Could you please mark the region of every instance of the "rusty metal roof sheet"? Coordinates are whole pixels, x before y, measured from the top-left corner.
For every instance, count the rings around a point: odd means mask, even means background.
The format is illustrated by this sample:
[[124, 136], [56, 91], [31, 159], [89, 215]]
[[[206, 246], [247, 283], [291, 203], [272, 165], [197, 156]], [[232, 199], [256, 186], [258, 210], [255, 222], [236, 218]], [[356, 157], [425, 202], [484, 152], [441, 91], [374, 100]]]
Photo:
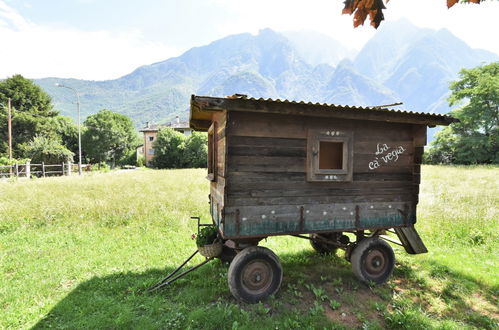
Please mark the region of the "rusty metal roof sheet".
[[[267, 112], [275, 112], [271, 108], [275, 108], [281, 105], [289, 105], [293, 108], [297, 109], [294, 114], [315, 116], [321, 114], [321, 116], [328, 116], [351, 115], [355, 119], [376, 120], [400, 122], [403, 117], [403, 122], [410, 122], [420, 124], [426, 124], [430, 126], [441, 125], [448, 125], [453, 122], [458, 122], [459, 120], [447, 115], [395, 109], [391, 109], [381, 106], [358, 106], [331, 104], [325, 103], [274, 99], [255, 98], [240, 94], [236, 94], [225, 98], [192, 95], [191, 100], [191, 113], [190, 120], [192, 128], [199, 128], [195, 123], [196, 120], [210, 120], [211, 115], [207, 112], [221, 110], [235, 110], [235, 106], [240, 111]], [[366, 115], [365, 119], [362, 114]]]
[[363, 110], [381, 110], [396, 113], [414, 114], [421, 115], [438, 117], [445, 118], [450, 118], [457, 122], [458, 120], [452, 117], [447, 115], [431, 113], [423, 112], [418, 112], [406, 110], [402, 110], [392, 109], [386, 107], [380, 106], [358, 106], [344, 105], [329, 103], [310, 102], [289, 100], [285, 99], [283, 100], [279, 99], [246, 97], [248, 96], [241, 94], [235, 94], [235, 95], [227, 97], [229, 99], [242, 99], [255, 101], [274, 102], [276, 103], [293, 104], [316, 106], [334, 108], [334, 110], [346, 109]]

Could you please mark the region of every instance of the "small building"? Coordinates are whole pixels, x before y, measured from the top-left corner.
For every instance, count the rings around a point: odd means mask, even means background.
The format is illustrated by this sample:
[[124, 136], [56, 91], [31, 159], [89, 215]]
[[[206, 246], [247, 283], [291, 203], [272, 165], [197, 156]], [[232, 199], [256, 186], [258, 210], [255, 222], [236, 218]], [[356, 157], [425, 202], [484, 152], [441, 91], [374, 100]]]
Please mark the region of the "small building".
[[[313, 248], [320, 253], [333, 253], [338, 249], [345, 249], [345, 258], [351, 262], [353, 272], [360, 281], [382, 283], [389, 278], [395, 265], [394, 253], [388, 242], [402, 245], [409, 254], [426, 253], [427, 249], [415, 229], [422, 159], [426, 138], [426, 126], [447, 125], [457, 120], [449, 116], [426, 113], [416, 113], [379, 107], [360, 107], [249, 98], [241, 94], [226, 98], [192, 96], [191, 100], [190, 126], [194, 129], [208, 132], [208, 178], [210, 182], [210, 213], [224, 245], [219, 258], [232, 260], [228, 271], [229, 287], [234, 297], [247, 302], [257, 302], [278, 291], [282, 278], [282, 267], [277, 256], [268, 248], [257, 246], [262, 239], [276, 235], [289, 235], [310, 240]], [[386, 231], [393, 229], [400, 241], [386, 235]]]
[[384, 108], [344, 106], [239, 97], [220, 98], [192, 96], [190, 124], [193, 129], [208, 132], [209, 153], [208, 177], [211, 182], [211, 204], [213, 219], [225, 237], [231, 238], [267, 236], [271, 234], [299, 233], [348, 228], [352, 229], [403, 226], [415, 223], [420, 179], [420, 166], [426, 140], [426, 126], [447, 125], [456, 119], [444, 115], [393, 110]]
[[152, 160], [154, 157], [154, 142], [156, 139], [158, 133], [161, 128], [171, 128], [185, 135], [185, 136], [189, 136], [192, 134], [192, 130], [190, 127], [188, 122], [181, 122], [177, 115], [175, 121], [164, 125], [151, 125], [148, 121], [145, 126], [145, 127], [139, 130], [144, 134], [144, 144], [137, 149], [137, 158], [144, 154], [145, 162], [146, 167], [152, 166]]

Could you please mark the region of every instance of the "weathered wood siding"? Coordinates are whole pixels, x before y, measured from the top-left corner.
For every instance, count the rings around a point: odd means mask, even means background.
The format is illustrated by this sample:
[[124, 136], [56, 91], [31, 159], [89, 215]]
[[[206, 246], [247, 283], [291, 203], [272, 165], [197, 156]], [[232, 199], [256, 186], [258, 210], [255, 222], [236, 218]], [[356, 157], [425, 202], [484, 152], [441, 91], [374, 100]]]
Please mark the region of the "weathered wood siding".
[[[212, 184], [212, 194], [216, 191], [216, 202], [223, 206], [223, 233], [228, 237], [263, 236], [273, 234], [401, 226], [414, 223], [419, 186], [421, 157], [426, 139], [426, 126], [418, 125], [368, 121], [361, 121], [256, 113], [230, 112], [227, 117], [223, 143], [219, 150], [226, 147], [225, 167], [221, 168], [223, 180]], [[306, 171], [307, 145], [307, 134], [309, 129], [322, 129], [341, 130], [353, 132], [353, 180], [349, 182], [307, 182]], [[381, 158], [397, 148], [405, 150], [386, 162]], [[385, 143], [390, 148], [379, 155], [374, 154]], [[380, 166], [372, 168], [377, 156]]]
[[226, 171], [227, 167], [226, 158], [227, 153], [226, 124], [227, 113], [225, 111], [216, 113], [213, 117], [213, 122], [216, 122], [216, 133], [215, 142], [217, 146], [216, 151], [215, 179], [210, 184], [210, 212], [215, 223], [223, 229], [221, 222], [222, 218], [222, 211], [225, 201], [226, 191], [225, 183], [226, 185]]

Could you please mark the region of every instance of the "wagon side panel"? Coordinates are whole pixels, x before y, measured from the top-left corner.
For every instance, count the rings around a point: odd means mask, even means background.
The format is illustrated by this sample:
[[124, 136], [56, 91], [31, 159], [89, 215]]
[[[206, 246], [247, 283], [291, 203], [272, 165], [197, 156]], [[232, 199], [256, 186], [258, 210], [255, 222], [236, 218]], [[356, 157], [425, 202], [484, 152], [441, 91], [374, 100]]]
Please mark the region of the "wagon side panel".
[[[415, 206], [417, 202], [418, 186], [415, 181], [419, 172], [419, 167], [415, 161], [419, 154], [415, 137], [416, 128], [409, 124], [331, 119], [258, 113], [232, 112], [227, 123], [227, 147], [224, 216], [224, 234], [228, 237], [266, 236], [280, 234], [383, 228], [409, 225], [415, 222]], [[311, 129], [333, 132], [346, 132], [352, 136], [352, 167], [351, 180], [342, 182], [310, 182], [307, 178], [308, 141]]]

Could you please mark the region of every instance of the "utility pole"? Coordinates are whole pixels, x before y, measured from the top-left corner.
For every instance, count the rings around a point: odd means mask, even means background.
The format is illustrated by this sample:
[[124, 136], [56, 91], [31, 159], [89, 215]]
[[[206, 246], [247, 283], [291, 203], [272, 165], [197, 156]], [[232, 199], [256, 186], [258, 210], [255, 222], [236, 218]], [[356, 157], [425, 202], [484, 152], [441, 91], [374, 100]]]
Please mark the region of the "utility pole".
[[13, 158], [12, 149], [12, 121], [11, 116], [12, 118], [11, 109], [11, 98], [8, 98], [8, 137], [9, 155], [9, 159], [11, 162]]

